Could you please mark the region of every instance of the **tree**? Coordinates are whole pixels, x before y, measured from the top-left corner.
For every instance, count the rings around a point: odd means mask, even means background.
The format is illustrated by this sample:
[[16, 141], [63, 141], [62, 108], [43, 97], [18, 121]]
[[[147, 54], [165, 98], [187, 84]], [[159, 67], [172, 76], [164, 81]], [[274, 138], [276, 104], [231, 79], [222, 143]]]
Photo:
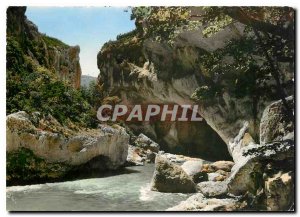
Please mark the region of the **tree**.
[[[254, 55], [261, 56], [262, 53], [264, 58], [263, 63], [259, 68], [260, 71], [264, 71], [263, 75], [271, 74], [276, 83], [276, 90], [278, 95], [283, 102], [287, 114], [290, 119], [293, 120], [293, 112], [287, 103], [285, 99], [287, 95], [285, 90], [281, 81], [284, 74], [280, 66], [283, 63], [290, 63], [294, 68], [294, 9], [287, 7], [203, 7], [204, 14], [200, 16], [202, 23], [207, 26], [203, 33], [212, 33], [209, 30], [213, 29], [215, 33], [232, 23], [239, 22], [245, 25], [245, 29], [248, 33], [243, 36], [240, 41], [246, 42], [248, 40], [252, 41], [257, 47], [248, 51], [248, 60], [252, 59], [251, 61], [253, 66], [257, 64]], [[226, 49], [229, 51], [236, 46], [230, 41]], [[247, 68], [247, 61], [243, 65]], [[229, 54], [223, 51], [223, 55]], [[221, 53], [219, 51], [215, 53]], [[252, 72], [258, 74], [258, 72]]]
[[[197, 28], [202, 25], [204, 37], [210, 37], [227, 27], [234, 29], [237, 23], [244, 26], [244, 31], [239, 38], [234, 38], [229, 40], [224, 47], [211, 52], [200, 52], [198, 60], [201, 73], [199, 82], [205, 85], [196, 90], [192, 97], [196, 100], [207, 103], [226, 92], [233, 97], [241, 98], [247, 96], [253, 100], [252, 105], [253, 116], [256, 117], [259, 100], [265, 98], [271, 100], [282, 100], [288, 117], [293, 121], [293, 112], [285, 100], [286, 96], [292, 92], [294, 88], [293, 80], [286, 77], [290, 72], [294, 71], [294, 9], [287, 7], [199, 7], [195, 8], [191, 7], [138, 7], [132, 9], [132, 19], [135, 19], [137, 29], [141, 37], [148, 38], [154, 40], [166, 42], [172, 46], [176, 33], [186, 29], [190, 29]], [[224, 61], [224, 57], [230, 57], [232, 61]], [[289, 65], [289, 69], [285, 71], [284, 65]], [[195, 15], [195, 11], [200, 12]]]

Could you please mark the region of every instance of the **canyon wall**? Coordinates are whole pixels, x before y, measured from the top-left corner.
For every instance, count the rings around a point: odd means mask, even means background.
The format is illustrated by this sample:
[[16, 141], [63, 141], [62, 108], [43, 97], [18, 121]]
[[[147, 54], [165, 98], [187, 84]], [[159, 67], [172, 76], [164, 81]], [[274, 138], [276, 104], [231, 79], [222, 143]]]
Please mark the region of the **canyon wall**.
[[57, 39], [48, 36], [39, 32], [37, 26], [29, 20], [27, 18], [25, 14], [26, 10], [26, 7], [9, 7], [7, 10], [7, 37], [12, 38], [20, 43], [22, 47], [26, 47], [26, 54], [33, 58], [37, 63], [49, 69], [59, 77], [62, 81], [70, 83], [73, 87], [79, 89], [80, 87], [81, 69], [79, 61], [79, 54], [80, 50], [79, 46], [69, 46], [62, 42]]
[[7, 185], [19, 185], [64, 180], [93, 173], [100, 175], [103, 171], [117, 169], [125, 164], [128, 150], [129, 137], [124, 128], [117, 126], [112, 127], [104, 126], [97, 128], [96, 112], [80, 90], [81, 70], [79, 60], [79, 46], [69, 46], [59, 40], [40, 33], [36, 25], [27, 19], [25, 15], [26, 7], [9, 7], [7, 11], [6, 78], [6, 110], [7, 114], [6, 121], [6, 151]]
[[[231, 84], [227, 84], [223, 81], [218, 81], [218, 77], [208, 77], [206, 69], [213, 66], [205, 66], [203, 61], [202, 56], [226, 47], [228, 40], [237, 40], [246, 34], [244, 24], [235, 21], [210, 37], [206, 37], [203, 33], [204, 27], [200, 24], [189, 23], [169, 32], [165, 32], [166, 36], [175, 35], [171, 41], [159, 40], [153, 37], [148, 37], [143, 30], [139, 33], [133, 32], [126, 34], [115, 41], [106, 43], [98, 54], [99, 84], [103, 86], [104, 96], [118, 96], [124, 104], [164, 104], [174, 103], [179, 105], [190, 104], [199, 104], [199, 114], [204, 118], [205, 122], [201, 124], [187, 123], [171, 123], [167, 124], [156, 123], [160, 126], [167, 126], [162, 134], [152, 125], [146, 124], [144, 132], [153, 138], [164, 141], [168, 147], [180, 146], [181, 137], [189, 137], [199, 147], [209, 147], [215, 150], [220, 150], [220, 156], [227, 152], [222, 147], [224, 143], [228, 144], [238, 133], [245, 122], [249, 122], [248, 133], [252, 140], [259, 141], [259, 125], [263, 110], [270, 102], [280, 99], [272, 93], [266, 97], [258, 97], [267, 91], [262, 88], [261, 93], [251, 94], [243, 93], [244, 89], [249, 89], [256, 85], [249, 78], [245, 77], [245, 83], [234, 89], [235, 93], [230, 92]], [[201, 101], [194, 100], [192, 96], [198, 88], [209, 88], [213, 84], [226, 87], [221, 94], [209, 97]], [[279, 65], [286, 73], [284, 79], [291, 80], [293, 76], [293, 67], [287, 63]], [[233, 56], [224, 56], [218, 64], [225, 66], [232, 62]], [[143, 29], [147, 28], [147, 20], [136, 20], [137, 32], [139, 28], [138, 23], [142, 23]], [[192, 13], [201, 15], [201, 9], [192, 8]], [[274, 80], [270, 77], [268, 85], [274, 85]], [[190, 130], [182, 130], [182, 125], [186, 129], [189, 124]], [[234, 70], [227, 74], [236, 74]], [[264, 57], [259, 55], [258, 61]], [[193, 131], [198, 132], [193, 135]], [[223, 139], [223, 144], [219, 139]]]

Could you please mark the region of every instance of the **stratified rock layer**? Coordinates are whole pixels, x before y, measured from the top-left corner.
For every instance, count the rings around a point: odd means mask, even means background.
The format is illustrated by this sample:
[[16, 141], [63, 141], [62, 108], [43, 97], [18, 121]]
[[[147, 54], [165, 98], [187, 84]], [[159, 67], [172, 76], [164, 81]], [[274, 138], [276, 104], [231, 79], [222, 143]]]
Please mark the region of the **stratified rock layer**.
[[[75, 131], [62, 126], [54, 119], [50, 117], [51, 121], [49, 121], [47, 126], [43, 125], [43, 119], [36, 120], [35, 125], [32, 121], [34, 117], [29, 115], [23, 111], [11, 114], [6, 117], [6, 153], [13, 153], [18, 151], [23, 148], [31, 150], [35, 156], [42, 159], [47, 163], [51, 164], [56, 163], [63, 165], [67, 168], [71, 168], [75, 170], [83, 165], [99, 171], [107, 169], [116, 169], [123, 165], [126, 161], [129, 141], [129, 136], [123, 127], [114, 127], [102, 126], [98, 129], [83, 130]], [[92, 165], [97, 163], [98, 157], [105, 158], [100, 165]], [[45, 127], [45, 129], [38, 128], [40, 127]]]

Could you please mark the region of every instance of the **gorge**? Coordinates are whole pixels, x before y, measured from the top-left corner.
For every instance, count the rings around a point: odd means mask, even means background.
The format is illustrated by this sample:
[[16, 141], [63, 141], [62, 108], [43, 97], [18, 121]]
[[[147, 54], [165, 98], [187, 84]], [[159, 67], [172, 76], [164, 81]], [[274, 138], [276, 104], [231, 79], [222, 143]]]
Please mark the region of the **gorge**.
[[[7, 205], [8, 210], [28, 210], [35, 200], [45, 200], [40, 207], [30, 208], [37, 210], [158, 211], [164, 210], [175, 211], [290, 211], [294, 209], [294, 164], [295, 160], [294, 143], [294, 62], [293, 57], [294, 47], [288, 42], [293, 37], [269, 32], [271, 40], [263, 43], [276, 43], [289, 50], [278, 58], [275, 69], [281, 72], [279, 85], [269, 59], [260, 49], [258, 31], [266, 31], [248, 25], [234, 13], [241, 9], [233, 6], [231, 11], [223, 8], [209, 7], [138, 7], [132, 9], [132, 17], [135, 21], [136, 29], [104, 44], [97, 56], [97, 64], [100, 72], [91, 94], [87, 95], [80, 90], [81, 70], [79, 60], [79, 46], [69, 46], [60, 41], [39, 32], [37, 27], [25, 17], [26, 7], [8, 7], [7, 12], [7, 113], [6, 121]], [[197, 114], [204, 119], [198, 122], [167, 121], [115, 122], [111, 121], [103, 122], [97, 120], [97, 109], [102, 105], [108, 105], [112, 108], [118, 105], [191, 105], [197, 108]], [[272, 21], [276, 28], [293, 25], [289, 18]], [[291, 8], [274, 8], [293, 17], [295, 11]], [[272, 11], [266, 10], [261, 22], [266, 23]], [[212, 29], [209, 21], [216, 11], [218, 15]], [[53, 202], [58, 194], [65, 206]], [[128, 202], [127, 207], [119, 206], [124, 200]], [[241, 8], [251, 14], [252, 8]], [[281, 98], [279, 87], [285, 88]], [[88, 203], [80, 201], [82, 197], [87, 198]], [[27, 201], [26, 194], [35, 199]], [[109, 203], [112, 207], [104, 207], [103, 203]], [[201, 20], [207, 15], [208, 22]], [[292, 120], [290, 116], [288, 109], [292, 110]], [[278, 42], [277, 36], [285, 42]]]

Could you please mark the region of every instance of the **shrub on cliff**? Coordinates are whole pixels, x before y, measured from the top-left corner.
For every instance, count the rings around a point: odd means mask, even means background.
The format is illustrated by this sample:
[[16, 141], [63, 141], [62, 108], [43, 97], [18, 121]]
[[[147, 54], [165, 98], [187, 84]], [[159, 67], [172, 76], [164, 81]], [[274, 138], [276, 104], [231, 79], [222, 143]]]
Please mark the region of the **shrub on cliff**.
[[[253, 107], [255, 108], [259, 99], [267, 98], [272, 100], [281, 99], [289, 116], [292, 117], [292, 112], [285, 100], [286, 92], [293, 90], [293, 83], [287, 75], [287, 71], [292, 72], [294, 69], [294, 12], [293, 8], [283, 7], [202, 7], [203, 13], [199, 18], [204, 28], [202, 33], [206, 37], [210, 37], [229, 26], [233, 29], [236, 29], [235, 23], [239, 22], [244, 30], [242, 34], [235, 38], [228, 41], [226, 46], [209, 53], [203, 54], [200, 59], [204, 78], [210, 81], [211, 87], [216, 86], [220, 86], [222, 90], [215, 94], [220, 95], [225, 92], [229, 93], [232, 97], [241, 98], [247, 96], [253, 99]], [[201, 101], [205, 101], [205, 94], [210, 97], [214, 94], [208, 94], [198, 89], [192, 97]], [[209, 89], [214, 90], [214, 88]]]
[[56, 180], [65, 174], [68, 170], [66, 166], [62, 164], [58, 163], [48, 163], [44, 160], [34, 155], [32, 151], [28, 149], [24, 148], [20, 148], [19, 150], [10, 153], [6, 153], [6, 171], [7, 175], [6, 177], [7, 185], [22, 184], [33, 183], [37, 183], [46, 180]]
[[95, 127], [97, 123], [96, 120], [96, 112], [90, 104], [86, 100], [80, 91], [73, 88], [70, 85], [59, 80], [54, 73], [27, 54], [28, 47], [22, 45], [13, 37], [7, 37], [7, 80], [7, 104], [7, 114], [23, 110], [27, 112], [39, 111], [44, 113], [53, 115], [58, 120], [62, 123], [64, 123], [68, 120], [78, 123], [83, 126]]

